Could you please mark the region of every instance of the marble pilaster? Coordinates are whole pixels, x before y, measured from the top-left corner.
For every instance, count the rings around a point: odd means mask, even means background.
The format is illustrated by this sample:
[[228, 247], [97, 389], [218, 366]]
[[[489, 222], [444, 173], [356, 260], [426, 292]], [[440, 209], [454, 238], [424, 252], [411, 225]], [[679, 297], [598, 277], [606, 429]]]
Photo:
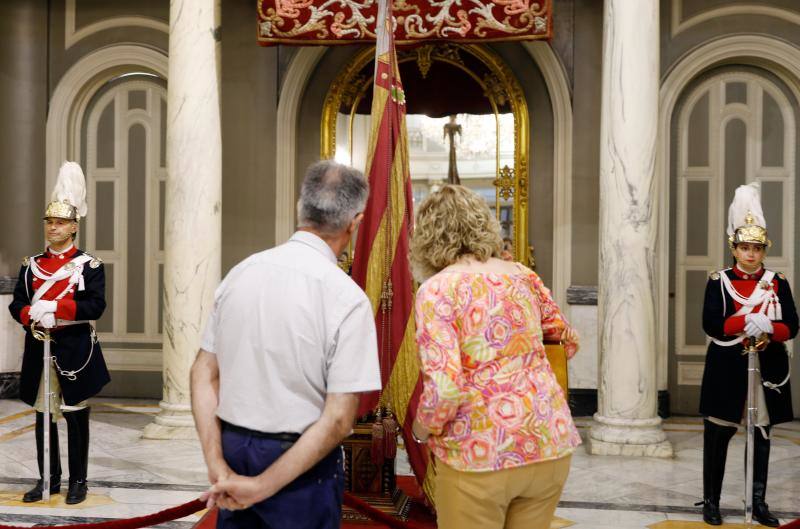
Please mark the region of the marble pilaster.
[[170, 9], [169, 69], [167, 123], [167, 170], [165, 232], [163, 379], [163, 396], [160, 413], [144, 430], [143, 437], [154, 439], [192, 438], [196, 435], [191, 414], [189, 372], [199, 346], [200, 337], [213, 301], [213, 292], [220, 280], [221, 234], [221, 141], [219, 85], [219, 0], [171, 0]]
[[6, 0], [0, 3], [0, 118], [0, 159], [3, 165], [3, 173], [0, 179], [0, 195], [3, 199], [3, 205], [0, 209], [0, 224], [8, 228], [0, 239], [0, 276], [10, 275], [16, 278], [22, 258], [41, 248], [43, 237], [41, 216], [45, 205], [45, 138], [48, 56], [47, 52], [48, 32], [47, 16], [48, 4], [45, 0]]
[[589, 438], [589, 450], [594, 454], [670, 457], [673, 450], [663, 431], [657, 412], [656, 352], [654, 281], [654, 256], [656, 229], [655, 204], [655, 168], [659, 83], [659, 0], [606, 0], [604, 14], [600, 170], [600, 259], [598, 305], [600, 356], [598, 390], [598, 411], [595, 415]]
[[[20, 325], [6, 313], [5, 317], [0, 318], [0, 399], [11, 398], [18, 398], [19, 392], [20, 374], [24, 344], [24, 333]], [[5, 308], [11, 303], [13, 288], [17, 278], [0, 276], [0, 307]]]

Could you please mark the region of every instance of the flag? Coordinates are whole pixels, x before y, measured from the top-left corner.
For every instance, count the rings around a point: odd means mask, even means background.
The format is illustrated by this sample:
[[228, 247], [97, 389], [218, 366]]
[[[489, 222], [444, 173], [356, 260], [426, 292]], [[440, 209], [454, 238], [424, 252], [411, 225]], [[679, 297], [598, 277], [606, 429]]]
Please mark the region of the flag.
[[413, 282], [408, 260], [408, 246], [413, 214], [405, 116], [406, 108], [394, 44], [391, 0], [380, 0], [376, 28], [376, 50], [370, 138], [366, 169], [370, 185], [370, 194], [356, 241], [352, 277], [366, 292], [375, 314], [383, 391], [366, 394], [362, 399], [359, 416], [374, 410], [379, 406], [390, 409], [400, 426], [412, 469], [428, 497], [432, 499], [432, 478], [429, 473], [427, 448], [412, 441], [411, 428], [422, 388], [415, 338]]

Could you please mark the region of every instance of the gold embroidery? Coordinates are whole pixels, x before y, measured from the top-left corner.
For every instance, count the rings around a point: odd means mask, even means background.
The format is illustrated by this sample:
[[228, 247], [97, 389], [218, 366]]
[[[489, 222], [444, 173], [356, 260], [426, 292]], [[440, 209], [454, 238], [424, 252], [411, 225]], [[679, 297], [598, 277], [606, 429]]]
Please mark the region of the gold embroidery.
[[89, 264], [90, 268], [95, 269], [99, 267], [102, 263], [101, 259], [97, 257], [93, 257]]
[[27, 267], [30, 265], [30, 258], [27, 256], [25, 256], [22, 261], [22, 266]]
[[720, 279], [720, 275], [719, 272], [715, 271], [711, 271], [709, 275], [710, 279], [715, 280], [715, 281]]

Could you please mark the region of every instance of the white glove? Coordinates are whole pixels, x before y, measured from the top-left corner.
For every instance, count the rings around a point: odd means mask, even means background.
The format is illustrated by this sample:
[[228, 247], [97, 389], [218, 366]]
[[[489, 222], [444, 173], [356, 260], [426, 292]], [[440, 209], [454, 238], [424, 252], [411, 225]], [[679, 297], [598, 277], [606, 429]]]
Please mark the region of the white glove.
[[42, 318], [39, 323], [44, 328], [50, 329], [56, 326], [56, 322], [55, 318], [54, 313], [46, 313]]
[[772, 334], [774, 330], [771, 320], [766, 315], [759, 313], [752, 313], [745, 316], [745, 330], [748, 336], [757, 336], [763, 333]]
[[57, 308], [57, 301], [39, 300], [30, 307], [29, 314], [32, 320], [36, 321], [40, 321], [45, 314], [50, 313], [54, 313]]

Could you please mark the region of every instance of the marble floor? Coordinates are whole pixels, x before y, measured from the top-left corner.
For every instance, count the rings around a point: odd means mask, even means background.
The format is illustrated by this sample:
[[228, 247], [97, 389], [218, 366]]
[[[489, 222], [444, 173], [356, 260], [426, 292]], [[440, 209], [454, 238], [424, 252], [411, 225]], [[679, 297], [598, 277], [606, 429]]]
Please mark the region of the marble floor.
[[[18, 401], [0, 400], [0, 523], [22, 526], [90, 522], [145, 515], [187, 502], [199, 495], [206, 485], [206, 472], [198, 441], [154, 441], [141, 439], [141, 431], [159, 410], [155, 401], [116, 399], [100, 399], [92, 403], [92, 435], [89, 469], [90, 498], [77, 506], [64, 505], [62, 495], [54, 495], [49, 504], [22, 504], [18, 498], [37, 478], [32, 410]], [[579, 529], [685, 529], [706, 527], [694, 502], [702, 498], [702, 422], [696, 418], [673, 418], [666, 421], [665, 429], [675, 451], [673, 459], [638, 458], [588, 455], [581, 446], [574, 456], [571, 472], [552, 527]], [[800, 516], [800, 420], [774, 428], [767, 499], [772, 510], [785, 522]], [[743, 454], [744, 438], [740, 432], [731, 443], [721, 504], [727, 527], [744, 527], [741, 500], [744, 488]], [[164, 528], [190, 528], [200, 515], [193, 516], [158, 526]], [[66, 425], [61, 421], [59, 425], [63, 463], [66, 467]], [[590, 423], [590, 418], [577, 418], [577, 422], [585, 439]], [[398, 473], [406, 473], [406, 465], [398, 460]]]

